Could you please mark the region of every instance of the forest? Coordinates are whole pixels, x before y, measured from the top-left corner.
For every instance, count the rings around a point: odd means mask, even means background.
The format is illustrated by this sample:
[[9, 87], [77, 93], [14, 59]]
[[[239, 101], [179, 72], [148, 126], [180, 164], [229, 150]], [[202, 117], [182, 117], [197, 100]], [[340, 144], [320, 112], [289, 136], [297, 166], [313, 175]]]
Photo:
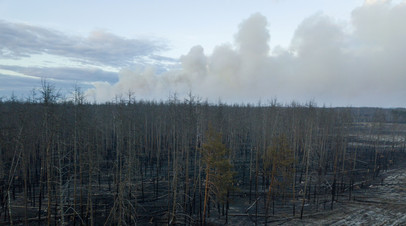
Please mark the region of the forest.
[[338, 108], [317, 106], [314, 102], [282, 104], [272, 100], [267, 103], [232, 105], [220, 102], [213, 104], [191, 94], [181, 99], [174, 95], [166, 101], [148, 101], [138, 100], [130, 93], [107, 103], [89, 103], [80, 89], [76, 87], [71, 98], [61, 98], [55, 87], [45, 81], [36, 96], [25, 100], [0, 99], [0, 224], [49, 225], [206, 225], [229, 224], [268, 225], [281, 219], [292, 218], [300, 219], [307, 215], [334, 208], [339, 200], [352, 200], [355, 196], [354, 192], [365, 188], [379, 177], [380, 173], [406, 160], [405, 142], [406, 138], [406, 109], [361, 108], [349, 107]]

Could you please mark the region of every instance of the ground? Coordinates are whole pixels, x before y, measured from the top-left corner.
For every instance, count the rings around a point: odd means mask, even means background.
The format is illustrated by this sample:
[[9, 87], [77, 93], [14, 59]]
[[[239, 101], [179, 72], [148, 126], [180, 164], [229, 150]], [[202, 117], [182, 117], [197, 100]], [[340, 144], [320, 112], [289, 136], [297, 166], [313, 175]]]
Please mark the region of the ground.
[[[325, 210], [321, 207], [319, 212], [305, 212], [303, 219], [299, 219], [299, 212], [294, 218], [290, 215], [281, 215], [269, 218], [269, 225], [406, 225], [406, 163], [401, 166], [382, 172], [379, 178], [371, 185], [365, 188], [359, 188], [354, 190], [350, 200], [347, 194], [342, 194], [334, 205], [334, 210]], [[245, 213], [244, 209], [233, 207], [230, 210], [229, 225], [254, 225], [254, 215], [246, 216], [240, 213]], [[24, 216], [23, 206], [15, 206], [13, 209], [14, 216]], [[219, 223], [219, 219], [213, 217], [208, 219], [209, 225], [224, 225], [224, 218]], [[28, 215], [30, 218], [35, 217], [37, 208], [28, 208]], [[263, 218], [259, 217], [258, 225], [263, 225]], [[15, 219], [18, 224], [24, 221]], [[238, 216], [232, 215], [239, 212]]]
[[382, 175], [381, 181], [378, 180], [375, 184], [370, 186], [366, 189], [360, 189], [354, 192], [353, 200], [349, 201], [348, 198], [340, 200], [332, 211], [324, 211], [314, 215], [310, 215], [301, 220], [296, 218], [273, 222], [277, 225], [406, 225], [406, 167], [404, 166], [398, 168], [386, 171]]

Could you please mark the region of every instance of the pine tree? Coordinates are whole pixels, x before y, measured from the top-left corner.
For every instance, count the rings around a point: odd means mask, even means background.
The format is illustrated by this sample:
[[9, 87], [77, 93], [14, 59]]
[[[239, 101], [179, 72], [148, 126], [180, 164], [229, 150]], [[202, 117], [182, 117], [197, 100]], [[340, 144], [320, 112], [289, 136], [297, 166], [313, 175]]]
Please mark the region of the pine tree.
[[205, 164], [205, 171], [206, 175], [205, 186], [205, 192], [203, 214], [203, 224], [205, 223], [206, 209], [208, 204], [209, 197], [215, 196], [213, 200], [223, 204], [227, 201], [227, 194], [233, 187], [233, 176], [232, 165], [228, 157], [230, 151], [222, 142], [222, 135], [218, 133], [210, 126], [206, 136], [206, 141], [203, 145], [201, 150], [204, 164]]

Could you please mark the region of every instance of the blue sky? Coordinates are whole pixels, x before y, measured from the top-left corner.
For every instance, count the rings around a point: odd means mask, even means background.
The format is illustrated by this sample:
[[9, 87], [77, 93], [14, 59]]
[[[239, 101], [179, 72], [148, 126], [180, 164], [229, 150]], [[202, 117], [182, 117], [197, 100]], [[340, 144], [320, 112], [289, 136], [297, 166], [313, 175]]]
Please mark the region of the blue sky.
[[[403, 32], [398, 30], [406, 23], [403, 15], [406, 11], [404, 1], [386, 1], [382, 0], [352, 1], [315, 0], [305, 1], [282, 0], [260, 1], [52, 1], [38, 1], [0, 0], [0, 96], [9, 96], [11, 92], [27, 97], [32, 89], [39, 86], [41, 78], [46, 78], [68, 93], [76, 83], [85, 89], [88, 98], [100, 101], [111, 100], [130, 91], [141, 99], [166, 99], [172, 93], [184, 94], [191, 91], [204, 98], [214, 101], [220, 99], [230, 102], [250, 102], [265, 101], [276, 98], [285, 103], [292, 101], [306, 102], [310, 100], [333, 106], [367, 106], [404, 107], [406, 103], [402, 98], [404, 77], [398, 59], [404, 56]], [[260, 56], [256, 53], [262, 48], [267, 50]]]

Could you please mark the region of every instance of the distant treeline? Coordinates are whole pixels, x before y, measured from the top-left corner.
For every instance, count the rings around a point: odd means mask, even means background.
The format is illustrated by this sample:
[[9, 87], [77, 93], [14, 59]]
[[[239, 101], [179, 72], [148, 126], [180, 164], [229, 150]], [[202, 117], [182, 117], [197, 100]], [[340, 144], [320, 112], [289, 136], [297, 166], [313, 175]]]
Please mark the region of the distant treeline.
[[0, 223], [51, 224], [136, 224], [157, 223], [204, 224], [212, 222], [228, 222], [267, 223], [279, 215], [299, 217], [322, 208], [334, 208], [334, 204], [345, 193], [350, 200], [353, 189], [371, 183], [384, 170], [401, 160], [405, 153], [406, 113], [404, 109], [356, 108], [332, 108], [316, 107], [313, 103], [282, 106], [274, 102], [267, 105], [242, 105], [210, 104], [190, 95], [181, 101], [174, 96], [165, 102], [137, 101], [130, 95], [110, 103], [98, 104], [87, 103], [81, 90], [76, 88], [71, 100], [62, 101], [54, 87], [45, 81], [36, 98], [19, 101], [12, 98], [0, 101]]

